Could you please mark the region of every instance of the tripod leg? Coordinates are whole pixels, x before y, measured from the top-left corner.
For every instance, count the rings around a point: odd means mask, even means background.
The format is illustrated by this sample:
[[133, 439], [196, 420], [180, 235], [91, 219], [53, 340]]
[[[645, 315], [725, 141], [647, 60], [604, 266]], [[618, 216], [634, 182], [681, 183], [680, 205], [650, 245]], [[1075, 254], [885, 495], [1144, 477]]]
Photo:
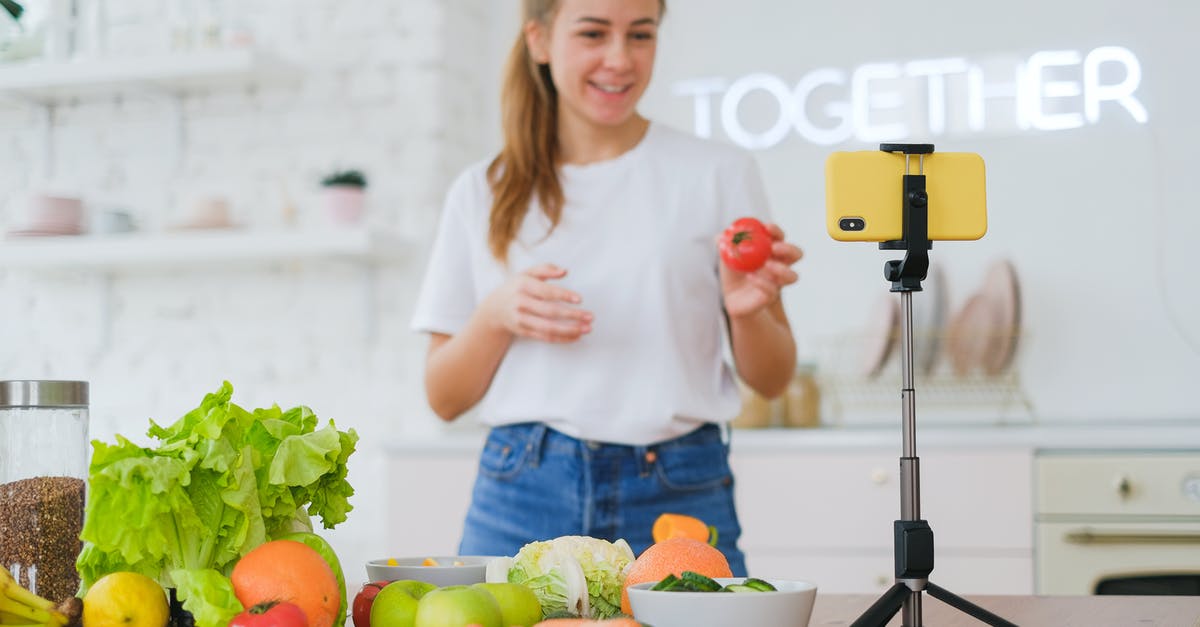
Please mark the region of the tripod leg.
[[993, 627], [1018, 627], [1013, 623], [981, 607], [931, 582], [926, 583], [926, 592], [930, 595], [955, 608]]
[[912, 592], [905, 584], [898, 582], [890, 588], [856, 620], [852, 623], [850, 627], [884, 627], [901, 608], [904, 602]]

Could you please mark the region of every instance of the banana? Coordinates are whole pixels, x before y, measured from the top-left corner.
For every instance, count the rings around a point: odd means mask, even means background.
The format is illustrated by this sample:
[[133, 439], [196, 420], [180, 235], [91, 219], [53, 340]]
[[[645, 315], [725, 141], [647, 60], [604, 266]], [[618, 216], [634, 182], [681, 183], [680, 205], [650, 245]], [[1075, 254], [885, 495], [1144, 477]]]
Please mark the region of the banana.
[[0, 595], [5, 596], [31, 607], [47, 610], [51, 610], [56, 606], [53, 602], [38, 596], [21, 586], [6, 569], [0, 568]]
[[27, 618], [6, 612], [0, 611], [0, 624], [6, 627], [13, 626], [38, 626], [39, 624], [33, 622]]
[[0, 574], [0, 616], [5, 616], [0, 624], [9, 625], [46, 625], [50, 627], [61, 627], [67, 624], [68, 620], [64, 614], [56, 610], [53, 603], [30, 592], [18, 584], [10, 575], [6, 578]]

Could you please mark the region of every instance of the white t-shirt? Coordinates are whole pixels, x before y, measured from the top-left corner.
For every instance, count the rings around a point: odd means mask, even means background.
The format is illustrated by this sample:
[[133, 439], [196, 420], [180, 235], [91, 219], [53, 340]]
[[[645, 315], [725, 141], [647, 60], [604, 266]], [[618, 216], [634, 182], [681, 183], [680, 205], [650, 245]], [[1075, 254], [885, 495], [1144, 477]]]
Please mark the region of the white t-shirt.
[[736, 416], [741, 402], [727, 356], [727, 336], [718, 271], [717, 236], [736, 218], [749, 215], [769, 221], [764, 189], [753, 157], [742, 150], [652, 123], [640, 144], [615, 159], [581, 166], [565, 165], [560, 173], [565, 199], [560, 222], [547, 237], [549, 221], [535, 202], [510, 250], [508, 270], [493, 258], [486, 243], [492, 197], [486, 176], [486, 162], [467, 169], [450, 187], [412, 323], [414, 330], [453, 335], [464, 327], [479, 302], [503, 283], [508, 275], [547, 262], [568, 269], [560, 284], [582, 295], [581, 307], [594, 313], [591, 332], [574, 343], [557, 344], [518, 337], [509, 347], [481, 404], [481, 420], [492, 426], [537, 420], [577, 438], [633, 445], [651, 444], [682, 435], [707, 422], [724, 422]]

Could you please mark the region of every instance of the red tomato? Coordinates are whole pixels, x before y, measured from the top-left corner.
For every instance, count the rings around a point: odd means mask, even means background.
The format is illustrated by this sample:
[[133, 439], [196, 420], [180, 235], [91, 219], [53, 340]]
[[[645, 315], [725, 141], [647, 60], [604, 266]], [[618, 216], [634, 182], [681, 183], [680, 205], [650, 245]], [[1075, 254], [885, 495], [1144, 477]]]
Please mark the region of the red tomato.
[[280, 601], [271, 601], [258, 604], [244, 611], [238, 615], [229, 623], [229, 627], [308, 627], [308, 620], [303, 610], [293, 603]]
[[744, 217], [737, 220], [723, 232], [719, 245], [719, 251], [722, 259], [728, 267], [741, 272], [752, 272], [760, 268], [765, 264], [771, 253], [772, 239], [766, 227], [757, 219], [750, 217]]

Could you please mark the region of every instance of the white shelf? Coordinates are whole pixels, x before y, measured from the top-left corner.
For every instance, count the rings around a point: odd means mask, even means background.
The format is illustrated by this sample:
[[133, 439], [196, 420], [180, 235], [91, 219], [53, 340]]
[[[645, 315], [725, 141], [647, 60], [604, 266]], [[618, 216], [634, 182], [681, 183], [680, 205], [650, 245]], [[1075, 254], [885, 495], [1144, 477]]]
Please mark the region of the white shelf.
[[233, 49], [198, 53], [163, 55], [127, 58], [111, 58], [57, 62], [34, 61], [0, 66], [0, 95], [49, 103], [69, 98], [102, 95], [141, 90], [155, 90], [176, 94], [202, 88], [277, 78], [291, 73], [283, 62], [251, 49]]
[[391, 231], [362, 227], [332, 227], [322, 230], [305, 229], [276, 231], [239, 229], [170, 232], [159, 234], [95, 235], [13, 238], [0, 241], [0, 270], [21, 269], [60, 269], [101, 270], [190, 266], [242, 263], [264, 263], [319, 259], [366, 261], [393, 259], [401, 256], [407, 247], [399, 235]]

